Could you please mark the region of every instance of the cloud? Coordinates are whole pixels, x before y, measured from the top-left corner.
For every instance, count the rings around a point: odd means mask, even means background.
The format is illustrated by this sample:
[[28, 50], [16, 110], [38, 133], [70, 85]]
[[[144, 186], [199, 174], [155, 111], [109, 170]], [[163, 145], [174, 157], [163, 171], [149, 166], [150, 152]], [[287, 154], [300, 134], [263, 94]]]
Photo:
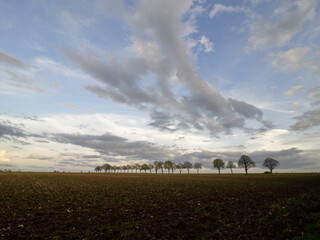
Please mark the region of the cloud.
[[316, 109], [309, 111], [304, 112], [302, 115], [295, 116], [293, 119], [297, 120], [297, 121], [294, 125], [290, 126], [291, 129], [297, 131], [302, 131], [310, 129], [316, 127], [320, 126], [320, 108], [316, 108]]
[[93, 149], [95, 150], [104, 156], [110, 161], [118, 161], [122, 159], [127, 160], [159, 160], [163, 161], [172, 159], [173, 154], [171, 150], [167, 148], [157, 146], [152, 143], [145, 141], [129, 141], [125, 138], [116, 136], [109, 133], [106, 133], [102, 135], [70, 134], [54, 134], [51, 139], [60, 143], [72, 144], [87, 148]]
[[[194, 58], [187, 45], [184, 29], [191, 24], [195, 33], [194, 21], [189, 21], [194, 15], [189, 11], [195, 11], [191, 1], [146, 1], [123, 13], [123, 17], [132, 29], [131, 44], [126, 48], [128, 56], [120, 61], [115, 53], [108, 53], [90, 50], [83, 51], [74, 49], [59, 49], [63, 54], [90, 76], [97, 80], [97, 84], [88, 85], [84, 88], [102, 98], [110, 99], [115, 102], [132, 106], [145, 111], [149, 111], [153, 121], [148, 125], [158, 127], [162, 130], [184, 130], [189, 128], [209, 130], [213, 136], [223, 132], [230, 134], [234, 128], [246, 129], [245, 123], [247, 119], [254, 119], [266, 126], [262, 118], [262, 111], [250, 104], [225, 98], [218, 90], [204, 80], [194, 64]], [[204, 35], [200, 40], [204, 51], [213, 51], [211, 43]], [[197, 10], [197, 15], [202, 11]], [[159, 9], [167, 9], [160, 12]]]
[[12, 126], [5, 123], [0, 123], [0, 138], [6, 138], [11, 136], [14, 137], [25, 137], [27, 136], [21, 128], [17, 126]]
[[220, 13], [227, 12], [225, 13], [239, 12], [243, 11], [243, 9], [238, 7], [226, 6], [222, 4], [215, 4], [212, 10], [210, 11], [209, 16], [210, 18], [214, 18], [215, 17]]
[[40, 93], [46, 93], [47, 91], [43, 89], [36, 86], [35, 85], [33, 80], [28, 78], [24, 76], [19, 73], [14, 72], [7, 70], [8, 78], [8, 84], [14, 87], [19, 88], [25, 89], [33, 91]]
[[212, 43], [207, 37], [203, 35], [203, 37], [202, 35], [199, 41], [201, 51], [202, 49], [205, 52], [212, 52], [214, 51], [213, 47], [214, 47], [213, 41]]
[[63, 106], [74, 108], [76, 105], [71, 103], [59, 103]]
[[273, 65], [281, 68], [285, 71], [290, 72], [296, 72], [301, 70], [306, 69], [315, 75], [320, 76], [320, 60], [313, 49], [310, 47], [298, 47], [296, 48], [292, 48], [286, 51], [281, 51], [277, 53], [271, 53], [270, 55], [273, 59], [272, 63]]
[[320, 86], [317, 86], [313, 88], [309, 90], [308, 89], [309, 94], [308, 97], [312, 99], [315, 99], [320, 98]]
[[7, 151], [2, 149], [0, 149], [0, 165], [7, 165], [5, 166], [11, 165], [11, 163], [10, 159], [6, 157], [6, 155]]
[[293, 130], [298, 131], [303, 131], [314, 128], [320, 126], [320, 110], [319, 106], [320, 102], [320, 86], [316, 86], [308, 90], [309, 95], [308, 96], [309, 99], [312, 99], [312, 103], [311, 101], [310, 105], [315, 108], [311, 109], [313, 110], [306, 111], [303, 113], [292, 118], [296, 120], [296, 123], [289, 127]]
[[26, 64], [24, 62], [17, 58], [4, 52], [0, 50], [0, 63], [2, 63], [12, 66], [20, 68], [25, 68], [26, 66]]
[[285, 44], [296, 34], [301, 30], [304, 23], [308, 21], [313, 19], [315, 15], [315, 11], [317, 4], [317, 0], [303, 0], [294, 2], [294, 7], [289, 8], [287, 7], [283, 8], [283, 5], [280, 5], [280, 7], [274, 11], [274, 15], [270, 17], [268, 14], [267, 18], [254, 19], [250, 27], [251, 29], [251, 35], [249, 40], [253, 45], [255, 47], [266, 47], [266, 48], [283, 46]]
[[26, 140], [31, 137], [38, 138], [43, 138], [43, 136], [35, 134], [26, 133], [22, 128], [25, 125], [21, 124], [14, 124], [9, 121], [3, 121], [1, 122], [0, 123], [0, 139], [3, 141], [11, 141], [24, 145], [30, 145], [30, 143], [25, 141]]
[[284, 93], [284, 95], [288, 96], [292, 96], [297, 94], [302, 88], [303, 90], [303, 86], [299, 85], [297, 86], [293, 86], [291, 89]]

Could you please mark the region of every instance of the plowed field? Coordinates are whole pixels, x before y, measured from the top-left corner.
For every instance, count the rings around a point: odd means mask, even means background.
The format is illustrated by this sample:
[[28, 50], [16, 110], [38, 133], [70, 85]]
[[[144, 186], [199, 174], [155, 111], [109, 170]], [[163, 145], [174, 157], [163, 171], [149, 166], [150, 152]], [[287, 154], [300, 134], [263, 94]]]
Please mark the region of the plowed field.
[[0, 173], [0, 239], [163, 239], [287, 239], [302, 238], [307, 225], [315, 221], [315, 217], [320, 213], [320, 174], [312, 174], [234, 175], [142, 174], [107, 174], [19, 173]]

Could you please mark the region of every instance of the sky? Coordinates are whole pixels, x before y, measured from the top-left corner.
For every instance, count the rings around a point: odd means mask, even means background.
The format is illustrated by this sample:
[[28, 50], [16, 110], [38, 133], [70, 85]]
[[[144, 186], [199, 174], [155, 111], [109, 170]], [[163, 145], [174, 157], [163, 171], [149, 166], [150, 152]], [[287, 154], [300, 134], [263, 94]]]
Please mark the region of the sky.
[[[104, 164], [119, 165], [150, 163], [169, 160], [176, 163], [188, 161], [203, 163], [203, 172], [214, 172], [212, 162], [216, 158], [237, 163], [241, 155], [249, 155], [257, 165], [248, 172], [262, 172], [267, 170], [261, 166], [265, 158], [271, 157], [280, 161], [277, 172], [320, 172], [320, 5], [318, 0], [285, 0], [281, 1], [261, 0], [226, 1], [204, 0], [152, 0], [130, 1], [95, 0], [63, 1], [13, 0], [0, 2], [0, 169], [31, 171], [92, 171], [96, 166]], [[243, 172], [242, 168], [234, 172]]]

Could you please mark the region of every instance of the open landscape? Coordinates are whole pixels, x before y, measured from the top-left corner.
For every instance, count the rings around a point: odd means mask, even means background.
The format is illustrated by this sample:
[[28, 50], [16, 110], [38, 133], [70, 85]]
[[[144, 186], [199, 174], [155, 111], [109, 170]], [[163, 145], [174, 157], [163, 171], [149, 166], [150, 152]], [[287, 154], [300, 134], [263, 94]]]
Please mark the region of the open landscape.
[[0, 1], [0, 240], [33, 239], [80, 239], [84, 240], [117, 239], [252, 239], [289, 240], [320, 239], [320, 0], [284, 0], [280, 1], [252, 0], [90, 0]]
[[[10, 173], [0, 173], [0, 239], [17, 239], [21, 238], [36, 239], [180, 239], [314, 239], [319, 230], [320, 210], [320, 174], [275, 174], [271, 175], [253, 174], [249, 175], [229, 174], [218, 175], [214, 174], [143, 174], [128, 173], [124, 174], [100, 173]], [[311, 227], [318, 223], [318, 228]]]

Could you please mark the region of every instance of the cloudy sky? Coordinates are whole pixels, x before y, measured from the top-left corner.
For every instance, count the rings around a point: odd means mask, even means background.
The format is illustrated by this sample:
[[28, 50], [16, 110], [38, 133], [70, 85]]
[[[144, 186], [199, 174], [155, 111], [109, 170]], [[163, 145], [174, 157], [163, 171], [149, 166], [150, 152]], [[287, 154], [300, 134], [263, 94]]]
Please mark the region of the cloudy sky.
[[285, 0], [281, 1], [261, 0], [226, 1], [204, 0], [164, 0], [120, 1], [105, 0], [87, 1], [23, 1], [0, 1], [0, 169], [40, 171], [92, 171], [95, 166], [105, 163], [116, 165], [170, 160], [177, 163], [186, 161], [202, 163], [209, 173], [214, 158], [237, 162], [242, 154], [248, 154], [258, 165], [251, 172], [262, 172], [262, 162], [267, 157], [277, 158], [281, 165], [279, 171], [301, 172], [320, 171], [320, 5], [317, 0]]

